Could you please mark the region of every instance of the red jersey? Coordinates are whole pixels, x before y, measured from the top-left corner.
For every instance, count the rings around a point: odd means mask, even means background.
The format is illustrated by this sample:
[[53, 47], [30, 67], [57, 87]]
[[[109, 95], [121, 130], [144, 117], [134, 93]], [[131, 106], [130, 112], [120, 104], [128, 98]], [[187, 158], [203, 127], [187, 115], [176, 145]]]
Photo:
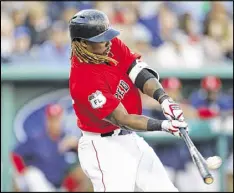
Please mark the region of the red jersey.
[[135, 60], [141, 56], [131, 52], [129, 48], [118, 38], [111, 39], [112, 44], [111, 48], [112, 58], [119, 62], [117, 65], [111, 64], [110, 65], [104, 64], [92, 64], [82, 63], [73, 55], [71, 62], [72, 62], [69, 83], [70, 93], [73, 100], [73, 107], [77, 116], [77, 121], [78, 127], [85, 131], [100, 133], [105, 133], [110, 132], [118, 128], [118, 127], [104, 120], [103, 119], [110, 115], [119, 104], [121, 102], [129, 114], [142, 114], [142, 109], [141, 100], [139, 92], [136, 86], [132, 82], [127, 73], [127, 71], [134, 60]]

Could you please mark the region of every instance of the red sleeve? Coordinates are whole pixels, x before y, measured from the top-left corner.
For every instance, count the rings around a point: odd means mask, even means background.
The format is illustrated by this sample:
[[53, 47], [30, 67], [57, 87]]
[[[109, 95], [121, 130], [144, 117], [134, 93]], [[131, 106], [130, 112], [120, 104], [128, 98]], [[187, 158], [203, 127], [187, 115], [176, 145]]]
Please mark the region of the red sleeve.
[[130, 66], [133, 62], [134, 60], [142, 58], [140, 57], [142, 56], [138, 54], [131, 51], [120, 39], [116, 38], [115, 37], [112, 41], [112, 45], [111, 50], [114, 56], [112, 57], [115, 59], [119, 62], [120, 68], [124, 73], [126, 73]]
[[23, 172], [26, 167], [22, 157], [18, 154], [13, 152], [12, 154], [11, 152], [11, 158], [13, 165], [18, 173], [23, 173]]
[[76, 103], [78, 104], [80, 103], [89, 110], [92, 114], [100, 119], [104, 119], [106, 117], [117, 107], [120, 102], [111, 92], [109, 88], [107, 83], [105, 82], [104, 77], [100, 77], [100, 75], [94, 73], [90, 73], [90, 74], [86, 76], [87, 77], [81, 81], [86, 82], [88, 83], [86, 84], [80, 84], [74, 87], [73, 90], [73, 94], [74, 92], [73, 99], [78, 102]]

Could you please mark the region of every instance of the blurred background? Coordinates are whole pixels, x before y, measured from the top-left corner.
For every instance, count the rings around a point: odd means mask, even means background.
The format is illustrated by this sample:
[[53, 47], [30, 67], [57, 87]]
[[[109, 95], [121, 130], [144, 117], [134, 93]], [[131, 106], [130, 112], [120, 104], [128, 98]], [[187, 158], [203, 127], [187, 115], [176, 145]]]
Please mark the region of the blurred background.
[[[180, 103], [190, 127], [190, 135], [198, 149], [205, 158], [216, 155], [220, 156], [223, 160], [222, 166], [217, 170], [210, 172], [214, 175], [215, 181], [212, 185], [205, 185], [199, 175], [198, 171], [192, 162], [189, 152], [183, 141], [165, 133], [140, 133], [153, 148], [165, 166], [171, 178], [180, 191], [233, 191], [233, 1], [199, 1], [195, 2], [177, 1], [158, 2], [136, 1], [117, 1], [113, 2], [91, 1], [51, 1], [37, 2], [23, 1], [5, 2], [1, 1], [1, 191], [68, 191], [73, 192], [92, 191], [92, 185], [81, 170], [76, 150], [81, 131], [77, 127], [68, 88], [68, 81], [70, 62], [70, 43], [68, 29], [68, 21], [74, 14], [83, 9], [93, 8], [105, 12], [108, 16], [112, 26], [121, 32], [119, 38], [124, 41], [133, 52], [140, 53], [145, 61], [160, 74], [160, 80], [169, 95], [176, 101]], [[143, 114], [160, 119], [164, 119], [160, 106], [142, 93]]]

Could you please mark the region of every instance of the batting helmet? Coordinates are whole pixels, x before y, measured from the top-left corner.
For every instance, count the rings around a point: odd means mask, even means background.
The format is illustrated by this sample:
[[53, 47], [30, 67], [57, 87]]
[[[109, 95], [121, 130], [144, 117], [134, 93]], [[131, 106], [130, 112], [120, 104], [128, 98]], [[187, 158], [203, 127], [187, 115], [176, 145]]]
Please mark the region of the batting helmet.
[[178, 89], [182, 87], [182, 83], [181, 82], [177, 77], [168, 77], [170, 78], [166, 78], [162, 81], [162, 85], [164, 89]]
[[62, 114], [63, 113], [63, 109], [61, 105], [57, 104], [50, 104], [46, 107], [45, 112], [47, 117], [55, 117]]
[[109, 20], [107, 16], [107, 15], [100, 11], [93, 9], [87, 9], [79, 12], [75, 14], [69, 23], [69, 28], [71, 40], [73, 40], [76, 38], [78, 38], [86, 40], [93, 42], [104, 42], [109, 41], [120, 34], [120, 32], [110, 27]]
[[214, 91], [218, 91], [221, 87], [222, 85], [222, 83], [219, 77], [215, 76], [207, 76], [203, 78], [201, 82], [201, 87], [206, 90]]

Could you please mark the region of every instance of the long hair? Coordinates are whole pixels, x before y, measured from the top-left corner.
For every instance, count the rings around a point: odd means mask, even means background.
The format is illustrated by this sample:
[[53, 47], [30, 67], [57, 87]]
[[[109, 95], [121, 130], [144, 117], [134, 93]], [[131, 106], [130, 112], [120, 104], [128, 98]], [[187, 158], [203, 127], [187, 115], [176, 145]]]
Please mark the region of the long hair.
[[[87, 50], [81, 43], [79, 40], [73, 40], [71, 44], [71, 59], [74, 54], [77, 58], [78, 58], [80, 62], [91, 63], [98, 64], [102, 63], [106, 63], [113, 62], [116, 66], [118, 62], [112, 58], [108, 56], [101, 55], [92, 53]], [[112, 52], [111, 55], [113, 55]]]

